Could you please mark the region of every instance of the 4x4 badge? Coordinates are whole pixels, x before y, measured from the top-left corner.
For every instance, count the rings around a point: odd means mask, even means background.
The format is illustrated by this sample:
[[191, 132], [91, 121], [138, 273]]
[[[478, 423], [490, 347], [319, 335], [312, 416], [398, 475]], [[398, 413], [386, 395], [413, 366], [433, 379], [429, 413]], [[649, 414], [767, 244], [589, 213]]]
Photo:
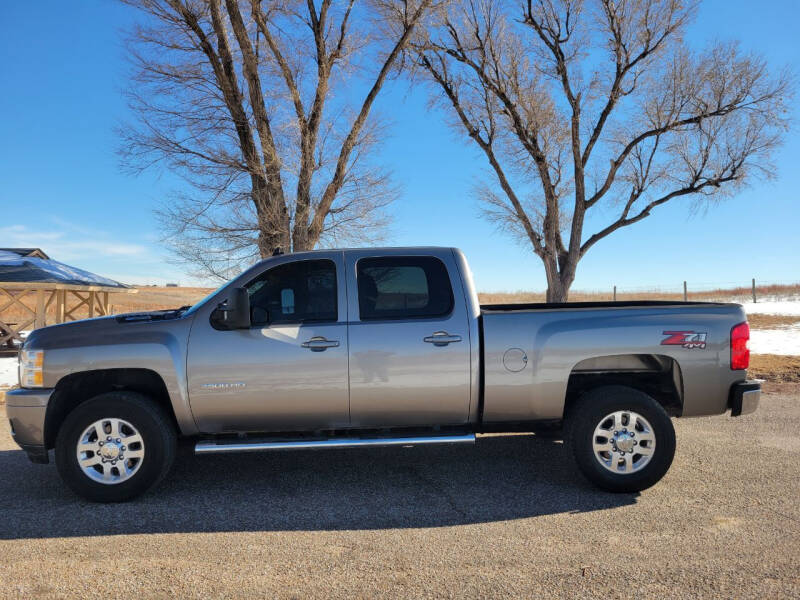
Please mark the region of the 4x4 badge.
[[685, 331], [663, 331], [662, 335], [669, 336], [661, 341], [661, 345], [677, 345], [689, 349], [705, 349], [707, 340], [707, 332], [699, 332], [687, 330]]

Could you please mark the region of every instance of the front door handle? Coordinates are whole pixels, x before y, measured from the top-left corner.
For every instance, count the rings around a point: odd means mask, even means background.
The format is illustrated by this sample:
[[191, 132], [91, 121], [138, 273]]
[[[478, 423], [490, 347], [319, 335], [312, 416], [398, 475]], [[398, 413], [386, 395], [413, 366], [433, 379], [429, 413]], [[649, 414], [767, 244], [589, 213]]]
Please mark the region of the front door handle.
[[436, 331], [433, 335], [422, 338], [424, 342], [433, 344], [436, 346], [446, 346], [451, 343], [459, 342], [463, 339], [458, 335], [451, 335], [444, 331]]
[[301, 344], [303, 348], [307, 348], [315, 352], [320, 352], [325, 350], [328, 348], [339, 347], [339, 341], [333, 340], [328, 340], [324, 337], [320, 336], [316, 336]]

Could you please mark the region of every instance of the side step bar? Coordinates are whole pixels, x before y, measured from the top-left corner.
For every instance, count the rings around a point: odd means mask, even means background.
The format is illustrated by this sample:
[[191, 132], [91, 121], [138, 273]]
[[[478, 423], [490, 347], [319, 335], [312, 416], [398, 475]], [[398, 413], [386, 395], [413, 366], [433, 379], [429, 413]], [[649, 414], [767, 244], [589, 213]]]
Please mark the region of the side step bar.
[[236, 442], [230, 443], [211, 441], [202, 441], [197, 443], [195, 447], [195, 454], [272, 451], [277, 450], [337, 449], [342, 448], [371, 447], [406, 446], [448, 444], [475, 444], [476, 437], [474, 433], [459, 435], [447, 435], [420, 437], [395, 437], [359, 438], [333, 438], [318, 440], [288, 441], [266, 441]]

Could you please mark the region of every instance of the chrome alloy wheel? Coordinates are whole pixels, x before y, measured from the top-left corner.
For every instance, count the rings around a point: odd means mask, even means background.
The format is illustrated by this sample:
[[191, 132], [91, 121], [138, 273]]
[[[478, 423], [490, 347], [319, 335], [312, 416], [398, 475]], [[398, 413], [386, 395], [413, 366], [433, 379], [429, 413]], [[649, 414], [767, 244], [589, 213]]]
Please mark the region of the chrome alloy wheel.
[[131, 478], [141, 466], [145, 450], [142, 436], [129, 422], [115, 418], [105, 418], [94, 422], [86, 428], [78, 441], [76, 452], [79, 465], [84, 474], [91, 479], [100, 483], [109, 485], [118, 484]]
[[639, 471], [649, 463], [655, 451], [656, 441], [653, 430], [649, 422], [641, 415], [632, 411], [625, 410], [613, 412], [605, 416], [595, 428], [592, 441], [595, 458], [606, 469], [617, 474], [629, 474]]

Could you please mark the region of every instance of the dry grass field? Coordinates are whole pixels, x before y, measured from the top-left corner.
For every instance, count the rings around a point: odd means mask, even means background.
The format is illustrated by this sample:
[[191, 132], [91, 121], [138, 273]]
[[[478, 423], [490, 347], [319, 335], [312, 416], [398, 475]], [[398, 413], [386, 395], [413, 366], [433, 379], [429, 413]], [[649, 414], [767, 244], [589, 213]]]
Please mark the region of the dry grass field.
[[771, 354], [752, 354], [750, 366], [748, 370], [748, 377], [762, 379], [772, 383], [796, 383], [800, 382], [800, 356], [773, 355]]
[[790, 326], [800, 321], [800, 317], [792, 315], [781, 315], [761, 314], [755, 313], [748, 315], [748, 321], [750, 324], [751, 329], [778, 329]]
[[[114, 314], [175, 308], [193, 304], [208, 294], [214, 288], [186, 287], [139, 287], [136, 293], [121, 293], [111, 294], [110, 299], [111, 310]], [[5, 311], [0, 315], [0, 319], [9, 322], [14, 322], [24, 316], [22, 310], [17, 307], [12, 310]], [[35, 297], [32, 293], [21, 299], [26, 306], [33, 308], [35, 304]], [[88, 317], [88, 308], [84, 307], [74, 312], [77, 317], [84, 318]], [[51, 306], [48, 312], [48, 323], [54, 322], [55, 314], [55, 306]]]
[[165, 309], [194, 304], [211, 292], [214, 288], [188, 287], [140, 287], [136, 294], [120, 294], [113, 296], [111, 301], [115, 313], [119, 313]]

